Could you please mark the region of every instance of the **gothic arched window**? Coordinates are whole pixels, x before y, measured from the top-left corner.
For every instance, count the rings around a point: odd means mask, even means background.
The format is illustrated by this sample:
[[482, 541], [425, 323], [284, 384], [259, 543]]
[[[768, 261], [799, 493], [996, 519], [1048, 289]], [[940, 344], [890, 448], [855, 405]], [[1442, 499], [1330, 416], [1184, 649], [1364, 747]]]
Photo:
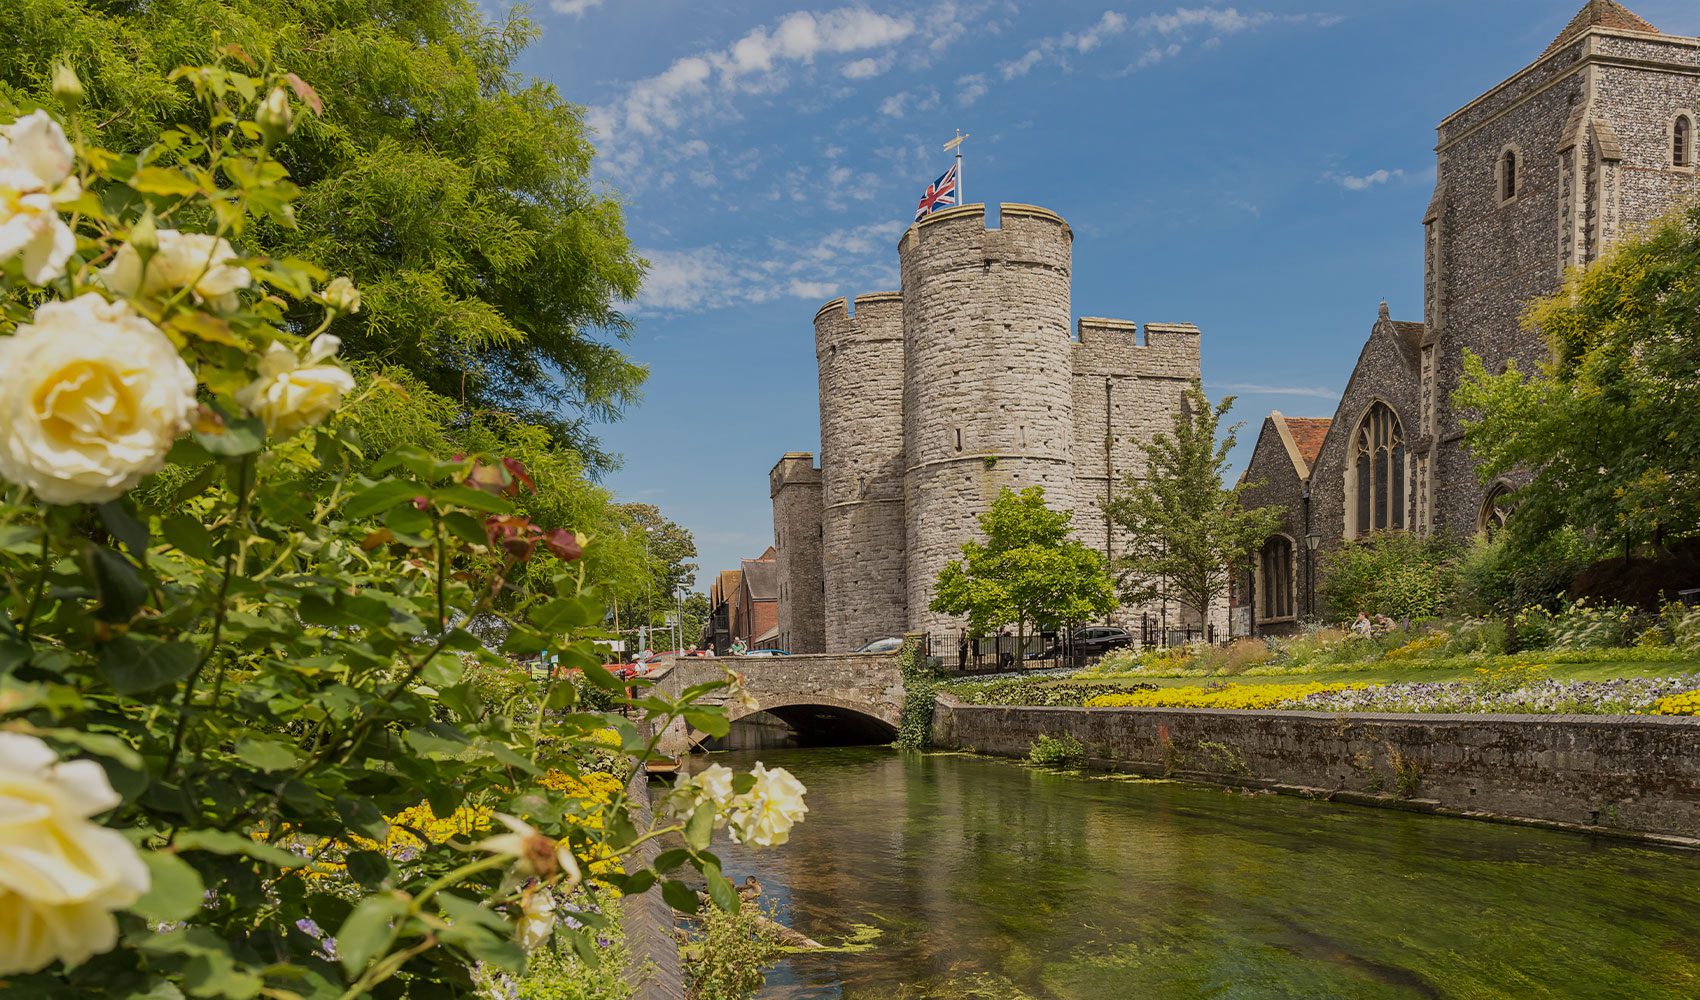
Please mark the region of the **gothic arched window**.
[[1689, 115], [1679, 115], [1675, 120], [1672, 131], [1673, 147], [1673, 165], [1679, 167], [1689, 167], [1694, 165], [1694, 146], [1693, 121]]
[[1505, 527], [1513, 513], [1514, 505], [1511, 488], [1502, 482], [1492, 488], [1484, 501], [1479, 521], [1478, 529], [1492, 537]]
[[1508, 148], [1501, 153], [1499, 175], [1501, 191], [1501, 202], [1513, 200], [1517, 196], [1519, 182], [1518, 171], [1518, 151], [1514, 148]]
[[1355, 516], [1350, 526], [1349, 536], [1356, 538], [1381, 530], [1402, 530], [1405, 526], [1407, 463], [1400, 421], [1394, 412], [1383, 403], [1376, 403], [1365, 416], [1352, 440], [1350, 490], [1351, 509]]
[[1259, 560], [1259, 615], [1264, 621], [1295, 617], [1295, 598], [1293, 581], [1294, 547], [1291, 539], [1278, 535], [1267, 540], [1261, 550]]

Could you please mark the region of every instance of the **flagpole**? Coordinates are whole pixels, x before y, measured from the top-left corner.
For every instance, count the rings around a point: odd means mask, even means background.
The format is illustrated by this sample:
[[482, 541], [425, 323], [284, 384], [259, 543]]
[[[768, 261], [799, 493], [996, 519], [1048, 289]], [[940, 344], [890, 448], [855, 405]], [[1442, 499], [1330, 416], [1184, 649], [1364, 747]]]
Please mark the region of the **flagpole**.
[[955, 150], [957, 182], [956, 180], [957, 205], [963, 205], [967, 204], [963, 174], [963, 155], [961, 151], [961, 145], [969, 136], [957, 129], [955, 138], [944, 145], [944, 151]]

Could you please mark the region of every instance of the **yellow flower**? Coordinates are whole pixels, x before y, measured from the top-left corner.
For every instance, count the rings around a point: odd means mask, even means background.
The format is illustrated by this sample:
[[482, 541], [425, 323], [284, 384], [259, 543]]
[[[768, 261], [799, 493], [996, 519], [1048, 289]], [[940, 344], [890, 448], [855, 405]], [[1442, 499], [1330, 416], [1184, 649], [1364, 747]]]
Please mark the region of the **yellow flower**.
[[196, 407], [196, 378], [161, 331], [123, 302], [110, 303], [95, 293], [41, 305], [31, 323], [19, 326], [12, 337], [0, 339], [0, 477], [29, 487], [42, 500], [50, 504], [97, 503], [115, 499], [162, 466], [168, 450]]
[[340, 348], [340, 338], [326, 334], [312, 340], [304, 360], [281, 343], [273, 342], [259, 363], [259, 377], [237, 393], [236, 399], [247, 411], [261, 418], [269, 433], [279, 438], [288, 438], [304, 428], [320, 423], [336, 410], [344, 394], [356, 387], [353, 377], [335, 365], [317, 364], [334, 356]]
[[161, 229], [155, 233], [159, 249], [145, 264], [135, 247], [127, 244], [118, 250], [111, 264], [100, 272], [101, 284], [115, 293], [126, 296], [168, 297], [184, 287], [190, 289], [195, 301], [221, 312], [232, 312], [239, 306], [238, 292], [252, 283], [252, 277], [248, 270], [234, 264], [237, 255], [229, 242], [218, 236]]
[[89, 820], [121, 802], [98, 763], [87, 760], [60, 762], [52, 749], [34, 736], [0, 732], [0, 874], [0, 975], [35, 972], [58, 960], [73, 965], [114, 948], [119, 930], [111, 912], [132, 905], [150, 886], [150, 876], [135, 847], [118, 833]]
[[1265, 709], [1314, 694], [1363, 689], [1365, 684], [1342, 685], [1336, 684], [1309, 683], [1305, 684], [1279, 684], [1229, 685], [1219, 688], [1185, 687], [1100, 695], [1086, 700], [1085, 707], [1167, 707], [1251, 710]]

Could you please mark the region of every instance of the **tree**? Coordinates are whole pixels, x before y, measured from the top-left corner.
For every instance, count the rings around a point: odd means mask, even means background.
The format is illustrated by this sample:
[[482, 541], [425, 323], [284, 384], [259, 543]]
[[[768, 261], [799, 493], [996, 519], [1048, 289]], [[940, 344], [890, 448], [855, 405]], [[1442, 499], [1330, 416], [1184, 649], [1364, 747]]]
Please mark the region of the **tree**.
[[1029, 622], [1047, 630], [1105, 616], [1116, 608], [1114, 585], [1101, 554], [1069, 536], [1072, 514], [1047, 508], [1042, 487], [1034, 486], [1017, 493], [1005, 488], [978, 521], [986, 541], [971, 540], [962, 546], [963, 559], [949, 563], [939, 575], [931, 611], [967, 617], [968, 632], [979, 637], [1013, 621], [1017, 626], [1018, 649], [1024, 641]]
[[1183, 405], [1173, 415], [1172, 432], [1158, 434], [1143, 447], [1146, 478], [1127, 477], [1123, 491], [1106, 506], [1112, 522], [1127, 534], [1127, 550], [1116, 562], [1124, 600], [1132, 604], [1173, 597], [1206, 620], [1212, 603], [1224, 592], [1233, 566], [1258, 549], [1281, 520], [1277, 508], [1245, 509], [1241, 497], [1256, 484], [1243, 482], [1231, 487], [1224, 486], [1229, 459], [1240, 425], [1232, 425], [1218, 442], [1219, 423], [1235, 402], [1231, 395], [1213, 407], [1196, 380], [1183, 394]]
[[641, 580], [627, 598], [649, 624], [656, 624], [663, 613], [677, 610], [677, 593], [693, 587], [698, 566], [695, 560], [697, 549], [691, 532], [666, 517], [655, 504], [627, 503], [618, 506], [618, 511], [628, 526], [626, 530], [632, 541], [641, 546], [644, 571]]
[[1551, 359], [1530, 373], [1513, 364], [1495, 374], [1474, 354], [1465, 355], [1465, 379], [1453, 397], [1455, 405], [1473, 417], [1465, 422], [1466, 443], [1485, 482], [1521, 469], [1532, 477], [1515, 495], [1516, 513], [1507, 524], [1514, 544], [1527, 549], [1565, 524], [1624, 548], [1700, 533], [1700, 324], [1700, 204], [1695, 204], [1621, 243], [1584, 271], [1571, 271], [1558, 294], [1533, 304], [1527, 317], [1551, 345]]
[[[239, 249], [248, 254], [313, 259], [352, 277], [363, 293], [363, 310], [334, 320], [345, 358], [409, 370], [428, 388], [473, 412], [489, 409], [518, 414], [580, 448], [593, 471], [612, 462], [596, 446], [588, 424], [615, 417], [634, 397], [646, 373], [616, 347], [630, 325], [617, 306], [635, 295], [643, 268], [624, 230], [621, 206], [590, 183], [593, 149], [580, 108], [564, 101], [551, 85], [518, 77], [512, 66], [537, 29], [517, 13], [491, 24], [472, 0], [8, 0], [0, 9], [0, 98], [48, 101], [55, 59], [69, 59], [82, 77], [86, 102], [76, 122], [89, 138], [111, 149], [143, 149], [168, 128], [200, 124], [201, 106], [169, 73], [182, 64], [226, 62], [287, 66], [316, 89], [322, 115], [298, 114], [294, 134], [277, 142], [273, 151], [303, 193], [289, 221], [254, 226]], [[281, 325], [299, 335], [316, 326], [318, 314], [292, 298]]]

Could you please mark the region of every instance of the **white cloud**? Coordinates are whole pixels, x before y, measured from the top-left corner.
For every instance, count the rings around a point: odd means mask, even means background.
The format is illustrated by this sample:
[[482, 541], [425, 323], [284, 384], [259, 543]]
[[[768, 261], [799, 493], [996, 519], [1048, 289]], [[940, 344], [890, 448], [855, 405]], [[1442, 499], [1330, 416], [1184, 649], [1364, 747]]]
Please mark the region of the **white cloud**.
[[1339, 392], [1323, 387], [1300, 387], [1258, 384], [1209, 382], [1210, 390], [1261, 395], [1280, 395], [1335, 400], [1340, 398]]
[[1126, 16], [1114, 11], [1105, 11], [1099, 20], [1083, 31], [1038, 39], [1022, 56], [999, 65], [999, 71], [1004, 79], [1015, 79], [1026, 75], [1043, 62], [1054, 59], [1065, 64], [1069, 54], [1085, 54], [1101, 46], [1107, 38], [1122, 34], [1129, 24]]
[[933, 88], [927, 88], [922, 90], [912, 91], [904, 91], [888, 96], [879, 106], [879, 113], [882, 117], [901, 118], [910, 113], [923, 113], [937, 109], [941, 99], [939, 91]]
[[1178, 8], [1171, 13], [1146, 15], [1137, 22], [1137, 27], [1141, 32], [1168, 35], [1203, 29], [1219, 34], [1232, 34], [1256, 28], [1276, 19], [1276, 15], [1261, 10], [1243, 14], [1235, 8]]
[[603, 0], [550, 0], [550, 8], [558, 13], [579, 17], [583, 16], [587, 11], [602, 5]]
[[863, 58], [845, 64], [841, 69], [841, 74], [850, 79], [867, 79], [878, 75], [886, 71], [890, 65], [888, 61], [871, 58]]
[[651, 266], [634, 312], [695, 312], [788, 299], [821, 302], [840, 294], [852, 295], [895, 287], [895, 241], [908, 225], [900, 219], [827, 232], [807, 242], [776, 239], [753, 250], [712, 246], [672, 250], [651, 250], [644, 253]]
[[971, 74], [958, 78], [957, 83], [957, 100], [959, 104], [965, 107], [973, 104], [986, 94], [989, 88], [985, 76], [981, 74]]
[[[915, 30], [913, 18], [883, 15], [859, 6], [818, 13], [800, 11], [787, 14], [772, 26], [756, 27], [725, 48], [680, 57], [659, 74], [631, 83], [619, 98], [590, 112], [587, 118], [598, 134], [605, 162], [618, 172], [631, 172], [644, 161], [643, 144], [687, 122], [730, 113], [730, 103], [740, 94], [777, 93], [790, 84], [785, 69], [812, 65], [818, 57], [864, 53], [890, 48], [911, 36]], [[870, 75], [887, 65], [877, 58], [864, 56], [843, 68], [852, 79]]]
[[1178, 43], [1171, 43], [1165, 47], [1152, 46], [1145, 51], [1134, 64], [1138, 68], [1145, 68], [1178, 55], [1183, 51], [1183, 47]]
[[1401, 169], [1390, 170], [1383, 168], [1361, 176], [1329, 172], [1324, 174], [1324, 178], [1349, 191], [1363, 191], [1379, 185], [1383, 185], [1405, 176], [1405, 172]]

